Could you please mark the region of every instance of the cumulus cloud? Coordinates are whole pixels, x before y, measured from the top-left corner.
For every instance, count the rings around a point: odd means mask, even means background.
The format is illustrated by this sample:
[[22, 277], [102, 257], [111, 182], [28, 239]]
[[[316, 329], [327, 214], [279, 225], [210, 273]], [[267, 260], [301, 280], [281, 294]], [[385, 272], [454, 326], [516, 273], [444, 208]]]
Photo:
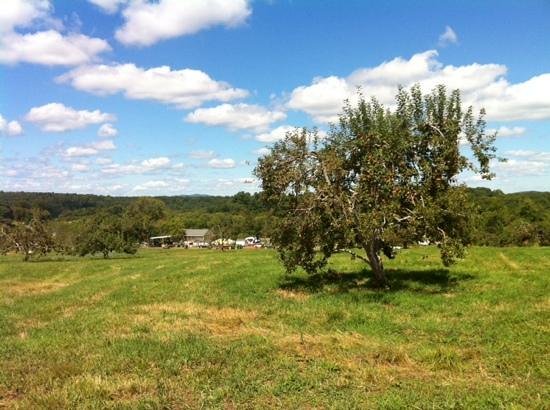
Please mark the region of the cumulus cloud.
[[449, 26], [446, 26], [444, 32], [440, 34], [438, 41], [438, 45], [441, 47], [444, 47], [451, 44], [457, 44], [458, 42], [458, 37], [454, 30]]
[[97, 155], [102, 151], [108, 151], [116, 149], [115, 144], [110, 140], [105, 140], [82, 146], [74, 146], [67, 148], [62, 155], [68, 158], [81, 157], [85, 157]]
[[261, 131], [265, 130], [274, 122], [282, 120], [286, 118], [286, 114], [281, 111], [271, 111], [261, 106], [241, 103], [239, 104], [224, 104], [209, 108], [200, 108], [190, 113], [186, 117], [186, 121], [192, 123], [199, 123], [211, 126], [221, 126], [229, 128], [231, 130], [248, 130]]
[[214, 158], [208, 162], [208, 165], [212, 168], [220, 168], [225, 169], [230, 168], [234, 168], [236, 164], [234, 160], [229, 158], [224, 159], [220, 159]]
[[17, 136], [22, 134], [23, 133], [23, 129], [19, 122], [14, 120], [8, 122], [1, 114], [0, 116], [0, 134], [3, 134], [9, 136]]
[[517, 126], [512, 127], [502, 126], [497, 129], [486, 129], [487, 133], [492, 134], [496, 132], [498, 137], [505, 137], [520, 136], [526, 133], [526, 128]]
[[98, 110], [91, 111], [85, 110], [77, 110], [60, 103], [50, 103], [45, 105], [33, 108], [26, 114], [25, 119], [29, 122], [33, 123], [41, 128], [41, 130], [48, 132], [62, 132], [84, 128], [89, 125], [103, 123], [107, 121], [112, 121], [116, 119], [114, 115], [102, 112]]
[[272, 151], [268, 148], [266, 147], [262, 147], [258, 149], [253, 151], [254, 154], [260, 156], [264, 156], [270, 153]]
[[77, 146], [73, 146], [66, 149], [64, 155], [67, 157], [81, 157], [92, 156], [98, 154], [98, 150], [92, 147]]
[[[148, 46], [165, 39], [192, 34], [207, 28], [218, 25], [233, 27], [245, 22], [251, 11], [247, 0], [161, 0], [157, 1], [133, 1], [124, 9], [122, 14], [125, 21], [122, 27], [116, 31], [115, 36], [117, 40], [127, 45]], [[109, 11], [115, 9], [119, 2], [102, 0], [93, 0], [94, 3], [103, 3], [103, 8]]]
[[[16, 64], [21, 62], [48, 65], [77, 65], [91, 62], [96, 59], [98, 55], [111, 49], [108, 43], [103, 39], [91, 37], [77, 33], [62, 34], [63, 26], [61, 22], [51, 17], [52, 6], [48, 0], [11, 0], [2, 2], [2, 8], [0, 12], [0, 64]], [[50, 27], [47, 30], [23, 33], [16, 30], [23, 28], [31, 29], [35, 22]]]
[[76, 163], [78, 164], [72, 164], [71, 169], [75, 172], [86, 172], [90, 169], [89, 165], [80, 163]]
[[129, 1], [125, 0], [87, 0], [91, 3], [97, 6], [103, 11], [109, 14], [113, 14], [117, 12], [120, 6], [125, 4]]
[[190, 69], [173, 70], [168, 66], [163, 66], [146, 69], [138, 67], [133, 64], [117, 64], [113, 65], [92, 65], [79, 67], [57, 78], [59, 83], [69, 83], [76, 89], [99, 95], [110, 95], [122, 92], [128, 99], [145, 100], [151, 100], [187, 109], [197, 107], [208, 101], [220, 101], [224, 102], [245, 97], [249, 94], [246, 90], [235, 88], [224, 82], [215, 80], [202, 71]]
[[541, 151], [525, 150], [509, 150], [511, 151], [506, 151], [505, 155], [509, 156], [528, 160], [546, 162], [550, 167], [550, 152]]
[[156, 157], [137, 162], [126, 164], [120, 164], [114, 163], [106, 166], [100, 171], [105, 174], [116, 175], [143, 174], [170, 168], [172, 167], [171, 160], [166, 157]]
[[170, 159], [166, 157], [159, 157], [157, 158], [153, 158], [142, 161], [141, 165], [146, 168], [149, 169], [156, 169], [164, 167], [170, 164]]
[[211, 159], [215, 157], [216, 155], [215, 151], [210, 150], [206, 151], [204, 150], [195, 150], [197, 151], [192, 151], [189, 153], [189, 157], [193, 159]]
[[492, 169], [496, 174], [498, 178], [506, 178], [522, 176], [537, 176], [544, 175], [547, 171], [549, 167], [548, 162], [538, 160], [530, 159], [523, 160], [519, 159], [510, 159], [505, 162], [492, 162]]
[[142, 184], [138, 185], [133, 188], [133, 191], [144, 191], [152, 189], [156, 189], [168, 187], [169, 185], [166, 181], [160, 180], [156, 180], [154, 181], [148, 181]]
[[287, 104], [289, 108], [306, 112], [315, 120], [321, 123], [336, 121], [346, 98], [354, 103], [359, 86], [366, 97], [375, 96], [384, 104], [392, 104], [398, 84], [409, 87], [417, 82], [426, 93], [438, 84], [446, 84], [449, 89], [461, 89], [464, 102], [477, 108], [485, 107], [487, 111], [487, 119], [504, 121], [521, 120], [537, 120], [550, 118], [550, 94], [544, 90], [550, 89], [550, 73], [546, 73], [515, 84], [508, 82], [505, 77], [507, 70], [506, 66], [497, 64], [481, 64], [475, 63], [461, 66], [445, 65], [437, 60], [438, 53], [435, 49], [413, 55], [409, 60], [398, 57], [374, 67], [360, 68], [353, 72], [347, 77], [332, 76], [315, 78], [310, 85], [300, 86], [293, 90]]
[[113, 162], [111, 158], [105, 157], [99, 157], [101, 158], [97, 158], [95, 161], [96, 164], [103, 165], [111, 164]]
[[0, 42], [0, 63], [9, 64], [14, 64], [22, 62], [54, 66], [55, 65], [78, 65], [91, 62], [96, 59], [97, 55], [106, 51], [110, 50], [110, 46], [105, 40], [97, 38], [92, 38], [82, 34], [73, 34], [63, 35], [54, 30], [47, 30], [34, 33], [21, 34], [13, 32], [2, 35]]
[[[278, 127], [277, 127], [268, 132], [259, 134], [254, 137], [257, 141], [268, 143], [272, 143], [281, 140], [285, 138], [287, 133], [300, 129], [296, 127], [288, 125], [283, 125]], [[326, 131], [317, 129], [316, 134], [318, 138], [323, 139], [327, 137]]]
[[13, 30], [17, 27], [27, 27], [34, 21], [38, 19], [46, 19], [51, 11], [51, 5], [49, 0], [10, 0], [2, 2], [2, 10], [0, 13], [0, 32], [8, 32]]
[[118, 131], [113, 125], [109, 123], [104, 123], [99, 129], [97, 134], [99, 137], [106, 138], [113, 138], [117, 136], [118, 135]]
[[286, 125], [281, 126], [277, 127], [268, 132], [256, 135], [255, 139], [262, 142], [270, 143], [278, 141], [284, 139], [287, 133], [292, 131], [297, 128], [292, 126]]

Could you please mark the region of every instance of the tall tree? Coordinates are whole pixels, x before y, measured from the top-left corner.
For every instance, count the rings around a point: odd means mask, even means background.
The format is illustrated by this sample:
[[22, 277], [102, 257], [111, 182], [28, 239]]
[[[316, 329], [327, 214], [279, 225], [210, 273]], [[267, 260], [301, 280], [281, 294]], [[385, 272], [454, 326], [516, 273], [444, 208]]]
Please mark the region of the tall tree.
[[[367, 101], [360, 94], [357, 106], [346, 103], [338, 124], [332, 126], [327, 138], [321, 141], [315, 131], [299, 130], [289, 133], [284, 140], [276, 143], [268, 154], [260, 159], [255, 173], [261, 181], [264, 197], [280, 217], [272, 239], [288, 272], [300, 266], [311, 273], [324, 266], [334, 252], [348, 252], [370, 264], [376, 281], [381, 285], [388, 285], [380, 254], [393, 258], [392, 246], [423, 239], [440, 243], [442, 262], [447, 265], [463, 255], [464, 246], [470, 242], [469, 202], [464, 187], [457, 183], [458, 174], [467, 169], [489, 180], [492, 176], [489, 167], [490, 160], [495, 157], [494, 136], [485, 134], [484, 109], [475, 120], [471, 107], [463, 111], [459, 90], [449, 92], [441, 85], [425, 96], [417, 85], [407, 91], [401, 87], [397, 93], [394, 110], [387, 109], [375, 99]], [[461, 144], [469, 143], [471, 158], [461, 153]], [[363, 249], [366, 256], [354, 252], [355, 247]]]
[[92, 217], [83, 223], [80, 233], [77, 236], [75, 241], [76, 245], [75, 250], [78, 255], [83, 256], [101, 253], [105, 259], [113, 252], [133, 254], [137, 253], [137, 245], [135, 240], [124, 233], [121, 218], [104, 210], [98, 212]]
[[129, 205], [124, 214], [124, 229], [128, 235], [140, 241], [145, 241], [151, 236], [156, 222], [163, 218], [166, 213], [166, 206], [163, 201], [155, 198], [143, 197], [134, 201]]

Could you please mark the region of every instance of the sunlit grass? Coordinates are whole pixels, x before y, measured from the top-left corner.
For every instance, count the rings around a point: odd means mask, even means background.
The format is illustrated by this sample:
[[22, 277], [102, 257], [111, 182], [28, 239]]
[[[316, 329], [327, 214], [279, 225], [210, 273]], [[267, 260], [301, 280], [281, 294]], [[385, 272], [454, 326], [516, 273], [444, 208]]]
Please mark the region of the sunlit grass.
[[548, 343], [550, 248], [473, 248], [462, 262], [448, 270], [439, 263], [436, 248], [403, 250], [396, 260], [386, 263], [391, 279], [392, 290], [381, 292], [371, 288], [362, 264], [341, 255], [332, 260], [330, 274], [309, 279], [304, 273], [285, 278], [274, 252], [265, 250], [224, 252], [203, 250], [142, 251], [135, 257], [53, 260], [24, 263], [14, 256], [0, 258], [0, 407], [17, 408], [299, 408], [548, 408]]

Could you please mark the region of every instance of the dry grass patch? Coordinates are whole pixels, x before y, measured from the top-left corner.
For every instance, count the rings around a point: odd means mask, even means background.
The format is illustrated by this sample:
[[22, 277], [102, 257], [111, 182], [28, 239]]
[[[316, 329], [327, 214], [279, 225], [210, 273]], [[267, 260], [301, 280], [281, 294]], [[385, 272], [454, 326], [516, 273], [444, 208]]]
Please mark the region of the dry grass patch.
[[520, 269], [520, 266], [515, 262], [509, 258], [501, 252], [499, 252], [499, 258], [510, 268], [514, 270], [516, 270]]
[[71, 381], [65, 388], [71, 390], [75, 387], [79, 390], [97, 390], [106, 392], [112, 400], [119, 402], [132, 402], [142, 398], [154, 395], [156, 392], [156, 384], [154, 379], [142, 378], [135, 374], [114, 375], [107, 377], [99, 375], [91, 375], [87, 374], [82, 376], [78, 376]]
[[284, 299], [293, 300], [298, 302], [302, 302], [307, 300], [310, 298], [310, 294], [303, 292], [298, 292], [287, 290], [282, 289], [278, 289], [275, 293], [280, 297]]
[[6, 296], [18, 298], [20, 297], [31, 296], [39, 294], [44, 294], [53, 292], [63, 288], [69, 285], [69, 283], [61, 282], [12, 282], [9, 281], [0, 283], [0, 288]]
[[65, 318], [71, 318], [79, 312], [91, 307], [97, 304], [102, 301], [105, 297], [111, 293], [110, 291], [103, 291], [96, 293], [86, 299], [82, 300], [79, 304], [71, 306], [66, 307], [63, 309], [62, 316]]
[[185, 331], [192, 332], [206, 333], [213, 336], [240, 337], [244, 335], [265, 333], [256, 322], [258, 315], [256, 311], [225, 307], [218, 308], [191, 303], [156, 303], [158, 304], [143, 305], [136, 308], [132, 314], [127, 315], [123, 322], [123, 329], [116, 329], [117, 334], [129, 335], [136, 330], [148, 333], [157, 333], [160, 337], [165, 337], [169, 334]]

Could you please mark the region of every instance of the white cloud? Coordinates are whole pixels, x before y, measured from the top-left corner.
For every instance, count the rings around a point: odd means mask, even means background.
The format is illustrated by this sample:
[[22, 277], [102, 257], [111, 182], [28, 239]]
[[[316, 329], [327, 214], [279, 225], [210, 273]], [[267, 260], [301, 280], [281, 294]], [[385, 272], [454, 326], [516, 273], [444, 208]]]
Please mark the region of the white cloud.
[[111, 158], [103, 157], [99, 158], [98, 158], [95, 160], [96, 164], [103, 165], [111, 164], [113, 162]]
[[200, 108], [190, 113], [186, 117], [186, 121], [192, 123], [199, 123], [211, 126], [221, 126], [226, 127], [232, 130], [249, 130], [262, 131], [267, 129], [271, 123], [287, 118], [283, 111], [271, 111], [261, 106], [242, 103], [239, 104], [224, 104], [209, 108]]
[[74, 146], [67, 148], [62, 155], [68, 158], [81, 157], [93, 156], [98, 154], [102, 151], [107, 151], [116, 149], [115, 144], [110, 140], [104, 140], [87, 145], [83, 146]]
[[31, 24], [34, 20], [47, 18], [49, 13], [51, 10], [51, 3], [47, 0], [3, 0], [0, 15], [0, 32], [8, 32], [13, 30], [17, 27], [25, 27]]
[[149, 169], [156, 169], [160, 168], [165, 167], [171, 163], [170, 159], [166, 157], [160, 157], [156, 158], [153, 158], [145, 160], [141, 162], [141, 165]]
[[90, 145], [90, 146], [99, 151], [112, 150], [116, 149], [116, 147], [112, 140], [105, 140], [103, 141], [99, 141]]
[[192, 151], [189, 153], [189, 157], [193, 159], [211, 159], [215, 157], [216, 155], [215, 151], [210, 150], [206, 151], [202, 150], [198, 150], [196, 151]]
[[8, 170], [2, 172], [3, 175], [9, 177], [14, 177], [18, 175], [18, 173], [17, 171], [12, 169], [8, 169]]
[[259, 156], [264, 156], [270, 153], [272, 151], [268, 148], [266, 147], [262, 147], [256, 150], [252, 152]]
[[[94, 61], [98, 55], [111, 49], [108, 43], [104, 39], [90, 37], [77, 33], [62, 34], [60, 31], [64, 30], [62, 22], [52, 17], [51, 13], [53, 9], [49, 0], [3, 0], [0, 10], [0, 64], [33, 63], [47, 65], [78, 65]], [[41, 31], [22, 33], [16, 30], [24, 28], [30, 30], [38, 26], [45, 29]]]
[[337, 115], [341, 111], [344, 100], [348, 98], [353, 98], [355, 90], [353, 85], [347, 83], [345, 79], [334, 76], [323, 78], [318, 78], [314, 79], [311, 85], [298, 87], [293, 90], [288, 104], [289, 108], [306, 112], [319, 122], [333, 122], [337, 120]]
[[64, 153], [65, 157], [81, 157], [92, 156], [98, 154], [98, 150], [92, 147], [77, 146], [73, 146], [66, 149]]
[[[135, 1], [130, 3], [128, 7], [123, 10], [124, 24], [120, 29], [116, 31], [115, 37], [124, 44], [129, 45], [148, 46], [162, 40], [195, 33], [201, 30], [218, 25], [232, 27], [242, 24], [251, 13], [247, 0], [160, 0], [155, 2], [145, 1]], [[108, 11], [113, 9], [113, 1], [98, 1], [107, 5]]]
[[95, 60], [99, 54], [111, 49], [109, 45], [105, 40], [97, 38], [92, 38], [82, 34], [73, 34], [63, 35], [57, 31], [53, 30], [48, 30], [33, 33], [21, 34], [14, 32], [5, 33], [0, 40], [0, 63], [9, 64], [16, 64], [21, 62], [48, 65], [78, 65], [91, 62]]
[[505, 162], [500, 162], [494, 161], [492, 164], [492, 169], [498, 177], [496, 178], [506, 178], [522, 176], [537, 176], [544, 175], [550, 167], [548, 162], [529, 159], [527, 160], [522, 160], [510, 159]]
[[133, 188], [133, 191], [144, 191], [152, 189], [156, 189], [168, 187], [169, 185], [166, 181], [160, 180], [156, 180], [154, 181], [149, 181], [142, 184], [138, 185]]
[[438, 44], [440, 47], [444, 47], [451, 44], [457, 44], [458, 42], [458, 37], [454, 30], [449, 26], [446, 26], [444, 32], [440, 35], [438, 40]]
[[158, 157], [144, 160], [140, 162], [136, 162], [128, 164], [120, 164], [114, 163], [108, 165], [101, 170], [102, 173], [113, 175], [143, 174], [170, 168], [172, 167], [171, 160], [166, 157]]
[[89, 166], [86, 164], [79, 163], [75, 164], [72, 164], [71, 169], [75, 172], [85, 172], [89, 170]]
[[356, 97], [357, 88], [361, 87], [365, 97], [376, 96], [383, 104], [392, 105], [398, 84], [409, 87], [417, 82], [426, 93], [438, 84], [446, 84], [449, 89], [460, 88], [464, 103], [478, 108], [485, 107], [487, 111], [487, 119], [504, 121], [550, 119], [550, 93], [545, 92], [550, 88], [550, 73], [541, 74], [520, 83], [510, 84], [505, 77], [507, 70], [506, 66], [495, 64], [480, 64], [476, 63], [460, 66], [444, 65], [437, 60], [438, 53], [435, 49], [424, 52], [416, 54], [407, 60], [399, 57], [376, 66], [358, 69], [345, 78], [334, 76], [315, 78], [310, 85], [297, 87], [292, 91], [288, 104], [289, 108], [306, 112], [315, 120], [322, 123], [336, 121], [346, 98], [353, 103]]
[[224, 168], [222, 169], [230, 168], [234, 168], [235, 166], [235, 162], [234, 160], [229, 158], [225, 159], [220, 159], [214, 158], [208, 162], [208, 165], [212, 168]]
[[284, 139], [287, 133], [296, 130], [296, 127], [291, 126], [287, 125], [283, 125], [278, 127], [277, 127], [272, 130], [268, 132], [256, 135], [255, 139], [259, 141], [269, 143], [278, 141]]
[[497, 137], [503, 137], [520, 136], [526, 133], [526, 128], [517, 126], [511, 127], [502, 126], [497, 129], [487, 129], [486, 132], [490, 134], [497, 133]]
[[101, 126], [98, 131], [97, 135], [100, 137], [105, 138], [113, 138], [117, 136], [118, 135], [118, 131], [112, 124], [108, 123], [102, 125]]
[[505, 155], [508, 156], [525, 159], [530, 160], [546, 162], [550, 167], [550, 152], [541, 151], [523, 150], [509, 150], [511, 151], [506, 151]]
[[111, 95], [121, 92], [129, 99], [144, 100], [151, 100], [180, 107], [186, 109], [197, 107], [208, 101], [220, 101], [224, 102], [245, 97], [249, 94], [246, 90], [235, 88], [224, 82], [214, 80], [202, 71], [190, 69], [173, 70], [168, 66], [163, 66], [146, 69], [138, 67], [133, 64], [116, 64], [114, 65], [95, 65], [79, 67], [57, 78], [58, 82], [69, 83], [76, 89], [99, 95]]
[[19, 122], [14, 120], [8, 122], [1, 114], [0, 116], [0, 134], [4, 134], [8, 136], [17, 136], [22, 134], [23, 133], [23, 129]]
[[33, 107], [27, 114], [25, 118], [26, 120], [39, 126], [43, 131], [50, 132], [62, 132], [84, 128], [89, 125], [102, 123], [108, 121], [112, 121], [116, 118], [111, 114], [103, 113], [98, 110], [91, 111], [83, 110], [78, 111], [72, 108], [59, 103], [50, 103], [39, 107]]
[[10, 121], [7, 125], [6, 133], [10, 136], [15, 136], [19, 135], [23, 133], [23, 129], [19, 122], [17, 121]]
[[117, 12], [120, 6], [125, 4], [129, 1], [127, 0], [87, 0], [91, 3], [97, 6], [105, 12], [111, 14], [113, 14]]
[[[274, 142], [279, 141], [285, 138], [287, 133], [300, 129], [297, 127], [286, 125], [281, 126], [277, 127], [268, 132], [256, 135], [255, 139], [261, 142], [270, 143]], [[317, 135], [321, 140], [327, 137], [326, 131], [322, 130], [317, 130]]]

